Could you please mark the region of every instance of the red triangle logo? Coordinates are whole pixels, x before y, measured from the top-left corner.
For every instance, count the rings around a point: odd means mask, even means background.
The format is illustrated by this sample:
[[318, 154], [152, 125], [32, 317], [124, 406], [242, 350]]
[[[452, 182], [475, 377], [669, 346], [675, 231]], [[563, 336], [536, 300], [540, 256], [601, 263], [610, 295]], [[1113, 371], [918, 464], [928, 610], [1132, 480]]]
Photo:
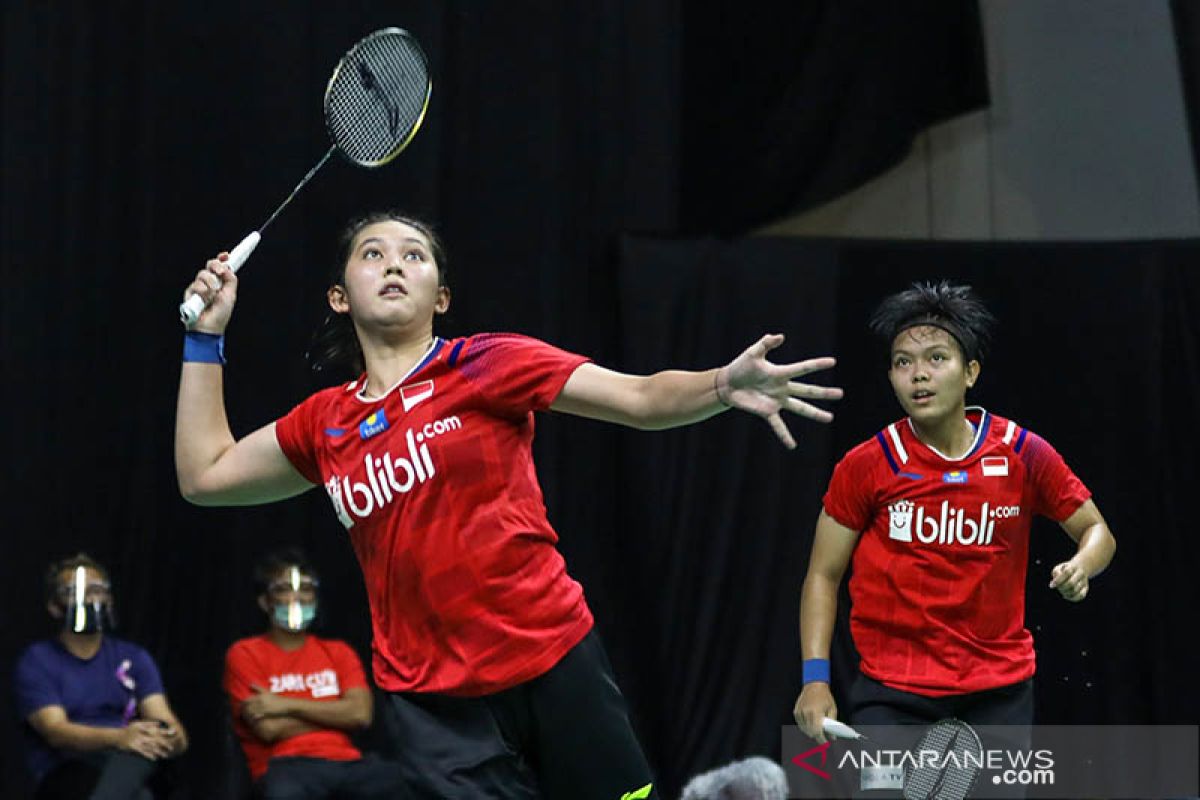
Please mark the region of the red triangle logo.
[[807, 759], [815, 754], [819, 754], [821, 767], [826, 766], [830, 742], [826, 742], [798, 755], [792, 758], [792, 763], [817, 775], [826, 780], [831, 780], [831, 775], [823, 770], [816, 767], [811, 764], [807, 763]]

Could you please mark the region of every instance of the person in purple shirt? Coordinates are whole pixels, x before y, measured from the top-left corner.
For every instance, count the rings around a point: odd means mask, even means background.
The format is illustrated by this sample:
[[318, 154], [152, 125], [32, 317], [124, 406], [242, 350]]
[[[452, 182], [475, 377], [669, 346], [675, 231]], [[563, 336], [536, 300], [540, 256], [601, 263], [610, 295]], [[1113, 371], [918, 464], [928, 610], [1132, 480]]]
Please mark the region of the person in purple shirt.
[[113, 627], [113, 598], [106, 568], [82, 553], [50, 565], [46, 574], [47, 610], [62, 626], [57, 637], [33, 643], [22, 653], [15, 670], [16, 706], [24, 722], [28, 766], [36, 785], [35, 799], [141, 800], [151, 796], [145, 786], [160, 761], [178, 756], [187, 749], [187, 734], [168, 704], [155, 662], [143, 648], [107, 634]]

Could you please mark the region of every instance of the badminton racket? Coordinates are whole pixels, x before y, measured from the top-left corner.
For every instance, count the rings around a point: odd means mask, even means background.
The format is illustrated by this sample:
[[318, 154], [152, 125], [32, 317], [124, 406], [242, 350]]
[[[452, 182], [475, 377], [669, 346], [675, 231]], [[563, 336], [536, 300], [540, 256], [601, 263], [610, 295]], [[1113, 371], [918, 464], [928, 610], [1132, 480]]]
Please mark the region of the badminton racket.
[[951, 718], [941, 720], [930, 727], [915, 747], [915, 763], [906, 764], [903, 791], [904, 800], [926, 800], [931, 797], [940, 800], [966, 800], [983, 765], [985, 753], [979, 736], [971, 726], [960, 720]]
[[[427, 58], [414, 37], [405, 30], [393, 27], [373, 32], [354, 45], [337, 64], [327, 85], [324, 97], [324, 114], [326, 127], [333, 144], [266, 220], [233, 248], [226, 263], [236, 273], [260, 242], [262, 233], [337, 150], [352, 164], [375, 169], [390, 162], [411, 142], [424, 120], [432, 90]], [[181, 320], [189, 327], [206, 308], [203, 298], [193, 293], [179, 308]]]

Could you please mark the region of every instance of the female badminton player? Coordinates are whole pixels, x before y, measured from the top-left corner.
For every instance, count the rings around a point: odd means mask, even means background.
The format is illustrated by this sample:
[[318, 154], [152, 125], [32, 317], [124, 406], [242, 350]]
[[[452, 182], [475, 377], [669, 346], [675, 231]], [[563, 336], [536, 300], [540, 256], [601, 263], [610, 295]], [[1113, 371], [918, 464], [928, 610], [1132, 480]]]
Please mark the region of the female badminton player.
[[1087, 490], [1051, 445], [1030, 430], [978, 407], [966, 407], [966, 394], [979, 378], [994, 319], [968, 286], [918, 284], [883, 301], [870, 325], [889, 345], [889, 381], [906, 416], [848, 452], [834, 470], [819, 516], [801, 602], [800, 619], [804, 685], [794, 709], [797, 725], [823, 743], [822, 718], [838, 718], [830, 688], [829, 657], [839, 585], [850, 562], [851, 635], [861, 656], [859, 673], [847, 691], [850, 723], [866, 725], [918, 724], [954, 717], [971, 724], [1031, 725], [1035, 662], [1031, 633], [1024, 627], [1024, 599], [1030, 525], [1035, 513], [1052, 518], [1077, 544], [1074, 556], [1052, 568], [1046, 581], [1069, 602], [1086, 598], [1091, 580], [1109, 564], [1115, 550], [1114, 538]]
[[336, 321], [350, 326], [354, 338], [332, 350], [362, 361], [358, 379], [318, 392], [281, 418], [238, 440], [229, 431], [222, 393], [223, 333], [234, 309], [237, 281], [221, 256], [208, 262], [188, 288], [209, 305], [186, 337], [177, 411], [176, 464], [181, 492], [201, 506], [267, 503], [322, 485], [357, 551], [372, 611], [374, 680], [389, 695], [384, 710], [406, 779], [417, 796], [447, 798], [654, 798], [651, 772], [634, 734], [580, 586], [568, 576], [543, 504], [532, 461], [533, 411], [549, 409], [650, 430], [690, 424], [735, 407], [765, 418], [787, 446], [795, 446], [779, 414], [784, 410], [824, 423], [833, 417], [805, 401], [838, 399], [842, 390], [794, 380], [835, 363], [830, 357], [777, 366], [765, 358], [783, 337], [765, 336], [724, 367], [703, 372], [666, 371], [643, 377], [617, 373], [529, 337], [486, 333], [447, 341], [434, 334], [433, 323], [451, 304], [441, 246], [426, 223], [387, 212], [359, 219], [345, 232], [343, 258], [326, 298]]

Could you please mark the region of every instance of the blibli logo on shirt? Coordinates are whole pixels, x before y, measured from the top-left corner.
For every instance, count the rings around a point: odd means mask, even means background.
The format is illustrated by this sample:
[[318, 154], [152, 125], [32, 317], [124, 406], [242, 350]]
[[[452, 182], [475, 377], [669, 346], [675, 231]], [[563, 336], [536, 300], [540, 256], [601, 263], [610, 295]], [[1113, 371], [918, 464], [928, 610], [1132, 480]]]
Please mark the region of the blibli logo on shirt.
[[375, 412], [370, 415], [360, 423], [359, 428], [360, 438], [366, 440], [388, 429], [389, 425], [385, 413], [384, 409], [380, 408]]
[[889, 506], [889, 539], [904, 542], [913, 542], [914, 538], [922, 544], [990, 545], [993, 540], [996, 521], [1017, 518], [1021, 513], [1020, 506], [993, 506], [988, 502], [984, 502], [976, 515], [968, 517], [965, 509], [953, 507], [948, 501], [943, 501], [936, 515], [926, 513], [924, 508], [906, 500], [901, 500]]
[[[367, 452], [364, 457], [361, 471], [352, 476], [330, 475], [324, 484], [339, 519], [348, 530], [359, 519], [363, 519], [435, 477], [437, 472], [428, 447], [429, 440], [463, 429], [463, 421], [457, 416], [449, 416], [403, 431], [402, 442], [397, 442], [398, 456], [389, 450], [379, 455]], [[367, 418], [359, 429], [361, 433], [371, 418]], [[380, 411], [379, 416], [385, 429], [387, 425]]]

